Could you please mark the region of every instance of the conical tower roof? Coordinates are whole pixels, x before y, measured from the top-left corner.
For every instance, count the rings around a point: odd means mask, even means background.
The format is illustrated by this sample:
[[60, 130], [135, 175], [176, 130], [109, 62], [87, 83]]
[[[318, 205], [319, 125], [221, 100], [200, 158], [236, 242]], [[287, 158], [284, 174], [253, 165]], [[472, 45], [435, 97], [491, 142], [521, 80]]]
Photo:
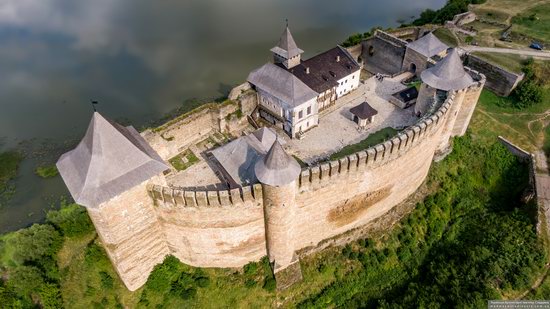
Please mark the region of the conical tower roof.
[[146, 142], [132, 126], [124, 127], [110, 120], [95, 112], [84, 137], [76, 148], [62, 155], [56, 165], [73, 198], [78, 204], [88, 207], [94, 207], [124, 192], [169, 168], [159, 156]]
[[297, 178], [301, 171], [300, 167], [296, 160], [287, 154], [282, 147], [279, 141], [275, 141], [266, 155], [263, 159], [258, 161], [255, 166], [255, 170], [256, 176], [261, 183], [273, 186], [279, 186], [288, 184], [297, 179]]
[[449, 47], [443, 43], [431, 32], [415, 41], [408, 44], [407, 47], [418, 52], [426, 57], [430, 58], [448, 49]]
[[434, 88], [447, 91], [452, 90], [457, 90], [466, 88], [474, 82], [472, 78], [465, 70], [461, 59], [456, 49], [452, 49], [450, 53], [442, 60], [432, 67], [423, 71], [421, 74], [422, 81], [428, 85]]
[[302, 53], [303, 53], [303, 50], [299, 49], [296, 44], [290, 31], [287, 25], [283, 32], [277, 45], [271, 49], [271, 51], [284, 57], [287, 59], [289, 59]]

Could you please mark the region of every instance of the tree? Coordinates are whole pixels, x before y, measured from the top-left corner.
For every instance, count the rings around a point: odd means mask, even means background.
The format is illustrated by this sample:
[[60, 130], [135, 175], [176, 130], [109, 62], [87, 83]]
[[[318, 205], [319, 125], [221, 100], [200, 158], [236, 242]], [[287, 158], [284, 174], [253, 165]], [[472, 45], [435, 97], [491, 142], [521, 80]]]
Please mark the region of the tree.
[[58, 251], [62, 244], [62, 239], [60, 235], [53, 226], [45, 224], [35, 224], [29, 228], [21, 230], [16, 233], [16, 237], [10, 239], [11, 244], [15, 247], [14, 258], [18, 263], [22, 264], [26, 262], [34, 261], [38, 262], [45, 257], [54, 255]]

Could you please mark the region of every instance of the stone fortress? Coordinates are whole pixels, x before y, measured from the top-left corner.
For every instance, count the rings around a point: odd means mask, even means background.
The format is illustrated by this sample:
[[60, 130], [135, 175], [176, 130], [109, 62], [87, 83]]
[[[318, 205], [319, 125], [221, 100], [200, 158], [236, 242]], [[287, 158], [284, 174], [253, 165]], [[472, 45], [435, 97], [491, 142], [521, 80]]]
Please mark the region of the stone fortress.
[[[57, 166], [75, 201], [86, 207], [107, 253], [121, 279], [130, 290], [136, 290], [145, 283], [154, 266], [171, 254], [187, 264], [199, 267], [239, 267], [268, 255], [280, 290], [301, 279], [300, 256], [314, 251], [327, 241], [379, 218], [415, 192], [425, 179], [433, 161], [441, 159], [452, 150], [451, 138], [465, 133], [485, 82], [484, 75], [465, 67], [456, 51], [445, 46], [430, 33], [407, 34], [410, 42], [380, 30], [371, 38], [348, 50], [338, 47], [313, 61], [299, 59], [300, 53], [287, 27], [280, 42], [273, 50], [275, 59], [262, 74], [261, 83], [253, 77], [246, 83], [235, 88], [225, 103], [207, 105], [175, 119], [160, 127], [139, 133], [131, 127], [123, 127], [96, 112], [81, 143], [59, 159]], [[388, 124], [397, 128], [399, 132], [386, 141], [355, 153], [331, 160], [327, 148], [333, 153], [342, 148], [333, 145], [355, 143]], [[377, 118], [361, 130], [350, 117], [350, 107], [368, 102], [378, 111]], [[296, 129], [302, 122], [295, 109], [306, 110], [313, 106], [311, 127]], [[407, 93], [407, 80], [417, 80], [421, 85], [414, 101], [398, 94]], [[261, 113], [263, 97], [279, 103], [282, 113]], [[341, 94], [341, 79], [351, 74], [358, 82]], [[187, 167], [180, 171], [169, 165], [176, 158]], [[330, 74], [332, 67], [347, 62], [340, 68], [345, 75]], [[378, 74], [360, 81], [358, 65], [366, 75]], [[325, 68], [317, 59], [334, 62]], [[392, 97], [406, 102], [402, 105], [390, 102]], [[302, 158], [306, 164], [301, 167], [293, 156]], [[267, 85], [270, 79], [280, 84]], [[322, 79], [307, 80], [313, 75]], [[260, 128], [264, 122], [269, 128]]]

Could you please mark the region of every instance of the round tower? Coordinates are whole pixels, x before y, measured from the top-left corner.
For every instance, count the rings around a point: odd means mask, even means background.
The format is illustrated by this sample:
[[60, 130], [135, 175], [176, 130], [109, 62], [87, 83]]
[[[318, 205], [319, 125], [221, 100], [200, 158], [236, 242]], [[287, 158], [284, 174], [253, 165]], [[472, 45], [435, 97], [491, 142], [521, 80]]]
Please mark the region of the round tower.
[[293, 238], [296, 188], [296, 180], [301, 171], [300, 167], [296, 160], [286, 153], [279, 142], [275, 141], [265, 157], [257, 162], [255, 166], [256, 176], [262, 185], [264, 208], [265, 228], [267, 252], [275, 274], [278, 288], [284, 288], [301, 279], [301, 273], [298, 261], [294, 253], [294, 243]]
[[432, 67], [422, 72], [421, 77], [423, 83], [421, 88], [415, 109], [415, 113], [422, 115], [428, 112], [435, 101], [443, 99], [437, 97], [447, 97], [450, 93], [454, 93], [454, 98], [445, 123], [441, 140], [437, 150], [436, 156], [440, 159], [450, 152], [451, 148], [450, 140], [457, 116], [462, 107], [466, 92], [469, 87], [475, 83], [470, 74], [465, 70], [461, 59], [456, 49], [452, 49], [445, 58]]

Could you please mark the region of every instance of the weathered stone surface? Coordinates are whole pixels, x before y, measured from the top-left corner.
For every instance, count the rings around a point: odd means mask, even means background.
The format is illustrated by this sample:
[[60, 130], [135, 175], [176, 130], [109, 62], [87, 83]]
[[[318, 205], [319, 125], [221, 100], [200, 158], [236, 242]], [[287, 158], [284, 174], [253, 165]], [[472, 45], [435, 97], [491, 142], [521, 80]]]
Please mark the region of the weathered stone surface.
[[449, 137], [462, 134], [467, 126], [479, 95], [481, 85], [474, 85], [467, 90], [451, 94], [438, 113], [438, 120], [421, 123], [393, 139], [341, 160], [305, 169], [292, 184], [281, 186], [256, 185], [228, 191], [188, 191], [167, 189], [162, 176], [152, 179], [149, 186], [144, 183], [101, 205], [95, 210], [88, 210], [93, 222], [115, 268], [128, 288], [134, 291], [144, 283], [155, 264], [160, 263], [166, 255], [172, 254], [186, 264], [201, 267], [241, 267], [251, 261], [257, 261], [267, 254], [274, 265], [278, 287], [283, 288], [302, 278], [295, 252], [305, 248], [314, 248], [327, 240], [369, 223], [381, 217], [417, 190], [427, 175], [435, 152], [448, 146]]

